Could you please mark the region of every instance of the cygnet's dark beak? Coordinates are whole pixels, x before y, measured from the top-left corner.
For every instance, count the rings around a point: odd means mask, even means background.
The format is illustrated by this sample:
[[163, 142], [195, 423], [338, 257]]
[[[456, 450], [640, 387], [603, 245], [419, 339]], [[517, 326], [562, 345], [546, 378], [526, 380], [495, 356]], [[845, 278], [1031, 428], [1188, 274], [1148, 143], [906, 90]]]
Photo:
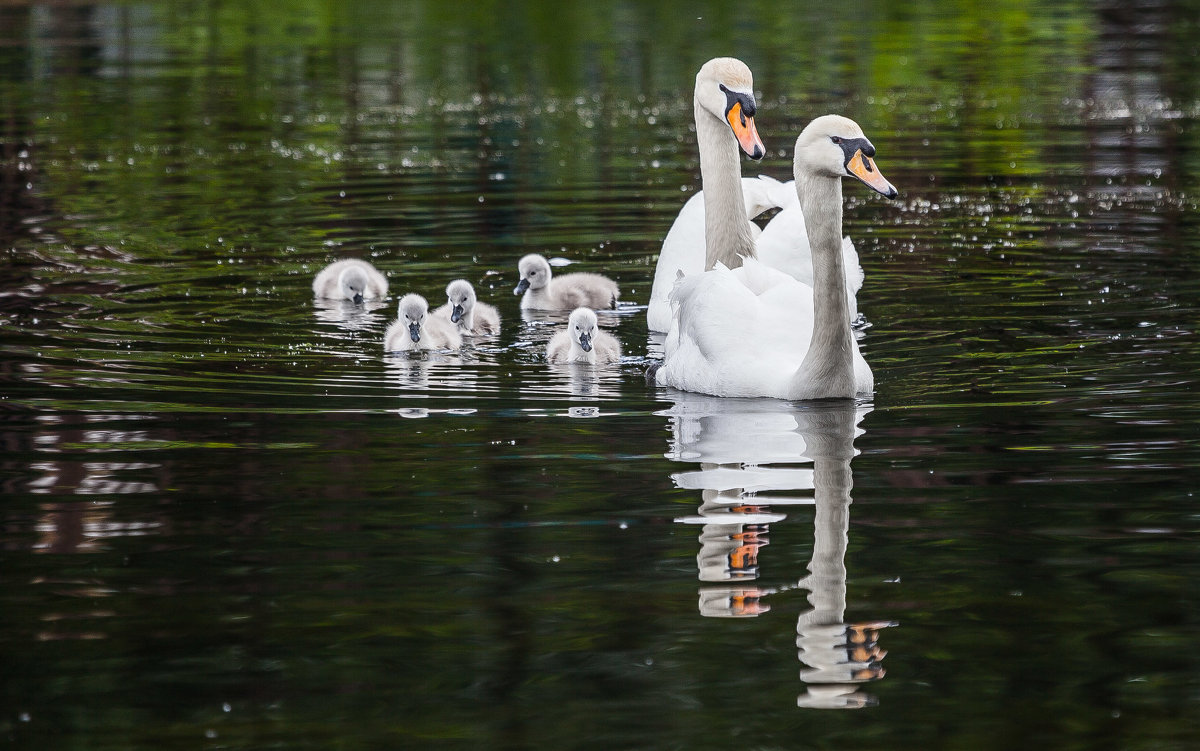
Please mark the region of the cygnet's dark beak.
[[530, 286], [528, 279], [522, 278], [514, 290], [514, 294], [517, 295], [523, 294]]
[[411, 340], [415, 343], [418, 343], [420, 340], [420, 324], [415, 322], [408, 325]]
[[455, 323], [459, 322], [463, 315], [463, 307], [460, 305], [454, 305], [451, 312], [450, 320]]
[[579, 338], [579, 343], [581, 347], [585, 352], [589, 352], [592, 348], [591, 341], [591, 336], [586, 333], [582, 333]]
[[361, 292], [355, 292], [353, 299], [354, 304], [362, 304], [364, 298]]

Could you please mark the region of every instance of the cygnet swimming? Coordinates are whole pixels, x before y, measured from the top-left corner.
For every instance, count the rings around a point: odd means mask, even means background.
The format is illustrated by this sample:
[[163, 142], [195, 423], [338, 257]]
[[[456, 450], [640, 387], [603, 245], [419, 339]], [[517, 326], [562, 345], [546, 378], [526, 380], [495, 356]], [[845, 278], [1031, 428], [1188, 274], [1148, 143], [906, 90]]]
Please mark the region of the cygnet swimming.
[[321, 298], [346, 299], [360, 304], [363, 300], [380, 299], [386, 297], [388, 289], [388, 282], [384, 275], [367, 262], [357, 259], [341, 259], [330, 264], [317, 274], [312, 285], [314, 296]]
[[458, 349], [463, 342], [457, 328], [446, 319], [429, 315], [427, 302], [425, 298], [417, 294], [410, 293], [403, 296], [398, 303], [398, 318], [390, 325], [385, 334], [384, 347], [386, 351], [405, 351], [439, 349]]
[[615, 363], [621, 359], [621, 346], [615, 337], [599, 329], [596, 313], [590, 308], [581, 307], [574, 310], [569, 317], [567, 328], [556, 333], [547, 345], [547, 360], [552, 363], [584, 362], [594, 364]]
[[612, 280], [599, 274], [579, 272], [553, 276], [549, 262], [540, 254], [530, 254], [521, 258], [518, 265], [520, 280], [513, 294], [524, 294], [520, 305], [521, 309], [546, 310], [570, 310], [580, 307], [600, 309], [616, 307], [620, 292], [617, 284]]
[[456, 325], [460, 333], [466, 335], [492, 335], [500, 333], [500, 317], [496, 307], [478, 301], [473, 286], [466, 279], [457, 279], [447, 284], [446, 291], [448, 302], [434, 310], [433, 315], [446, 320]]

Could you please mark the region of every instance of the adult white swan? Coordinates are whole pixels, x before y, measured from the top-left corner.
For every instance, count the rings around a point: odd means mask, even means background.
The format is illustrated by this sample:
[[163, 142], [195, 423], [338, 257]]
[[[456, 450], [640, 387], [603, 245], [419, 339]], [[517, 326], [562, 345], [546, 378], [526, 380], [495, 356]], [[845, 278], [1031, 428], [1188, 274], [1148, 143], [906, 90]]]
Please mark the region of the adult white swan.
[[[707, 255], [718, 262], [711, 271], [685, 277], [670, 295], [675, 317], [666, 340], [664, 362], [655, 375], [660, 385], [721, 396], [755, 397], [762, 396], [791, 399], [848, 398], [873, 392], [873, 374], [861, 355], [850, 324], [842, 243], [842, 177], [851, 176], [891, 199], [898, 192], [880, 173], [872, 160], [876, 150], [856, 123], [838, 115], [826, 115], [811, 122], [797, 138], [794, 160], [796, 187], [812, 254], [814, 283], [811, 287], [756, 260], [749, 251], [748, 233], [738, 231], [745, 222], [732, 222], [735, 231], [725, 233], [723, 242], [712, 223], [707, 228]], [[709, 215], [740, 216], [743, 212], [741, 192], [709, 193], [706, 202]], [[736, 169], [737, 145], [728, 137], [723, 144], [700, 139], [701, 149], [715, 147], [725, 154], [724, 170]], [[742, 266], [733, 269], [724, 261], [732, 256], [741, 256]], [[697, 107], [697, 131], [702, 115]]]
[[[755, 111], [750, 70], [741, 62], [731, 58], [717, 58], [706, 63], [697, 74], [694, 100], [697, 140], [700, 146], [703, 190], [687, 201], [665, 236], [656, 267], [647, 313], [647, 325], [651, 331], [668, 332], [672, 317], [669, 296], [680, 272], [686, 276], [712, 268], [717, 260], [706, 252], [708, 229], [715, 227], [748, 234], [750, 241], [739, 249], [740, 255], [753, 256], [809, 285], [813, 284], [811, 254], [794, 182], [782, 183], [768, 176], [740, 179], [740, 165], [734, 150], [732, 170], [727, 159], [720, 160], [718, 166], [705, 170], [705, 153], [721, 154], [732, 129], [744, 151], [757, 160], [764, 153], [751, 119]], [[856, 251], [849, 238], [842, 239], [851, 320], [858, 316], [855, 296], [863, 281]], [[762, 231], [750, 219], [773, 207], [782, 209]], [[742, 263], [737, 255], [724, 257], [725, 266], [733, 269]], [[741, 206], [723, 198], [741, 189]], [[752, 139], [747, 138], [740, 115], [751, 115], [748, 124]], [[719, 215], [710, 217], [708, 193], [718, 193], [710, 208]], [[716, 240], [721, 247], [728, 243], [727, 233]], [[739, 116], [731, 116], [734, 106], [740, 106]]]

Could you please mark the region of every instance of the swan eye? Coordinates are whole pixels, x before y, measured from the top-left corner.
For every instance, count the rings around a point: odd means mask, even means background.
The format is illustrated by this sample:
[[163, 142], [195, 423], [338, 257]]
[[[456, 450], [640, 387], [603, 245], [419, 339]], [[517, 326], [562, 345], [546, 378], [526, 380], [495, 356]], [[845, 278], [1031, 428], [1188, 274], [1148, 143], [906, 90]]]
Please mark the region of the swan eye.
[[837, 136], [833, 136], [832, 135], [831, 140], [834, 144], [841, 144], [842, 142], [842, 138]]

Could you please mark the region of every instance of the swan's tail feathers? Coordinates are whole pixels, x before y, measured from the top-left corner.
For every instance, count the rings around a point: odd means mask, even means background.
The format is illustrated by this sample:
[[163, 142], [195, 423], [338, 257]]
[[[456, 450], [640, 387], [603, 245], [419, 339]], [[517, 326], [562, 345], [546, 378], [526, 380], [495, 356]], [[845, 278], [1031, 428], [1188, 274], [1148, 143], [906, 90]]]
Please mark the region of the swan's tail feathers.
[[847, 281], [847, 288], [856, 293], [863, 285], [865, 275], [860, 263], [858, 254], [852, 241], [849, 236], [844, 236], [842, 244], [843, 263]]
[[772, 209], [784, 207], [798, 200], [793, 180], [783, 184], [774, 178], [765, 175], [761, 175], [755, 178], [742, 178], [743, 196], [746, 208], [747, 218], [752, 220], [760, 214]]

